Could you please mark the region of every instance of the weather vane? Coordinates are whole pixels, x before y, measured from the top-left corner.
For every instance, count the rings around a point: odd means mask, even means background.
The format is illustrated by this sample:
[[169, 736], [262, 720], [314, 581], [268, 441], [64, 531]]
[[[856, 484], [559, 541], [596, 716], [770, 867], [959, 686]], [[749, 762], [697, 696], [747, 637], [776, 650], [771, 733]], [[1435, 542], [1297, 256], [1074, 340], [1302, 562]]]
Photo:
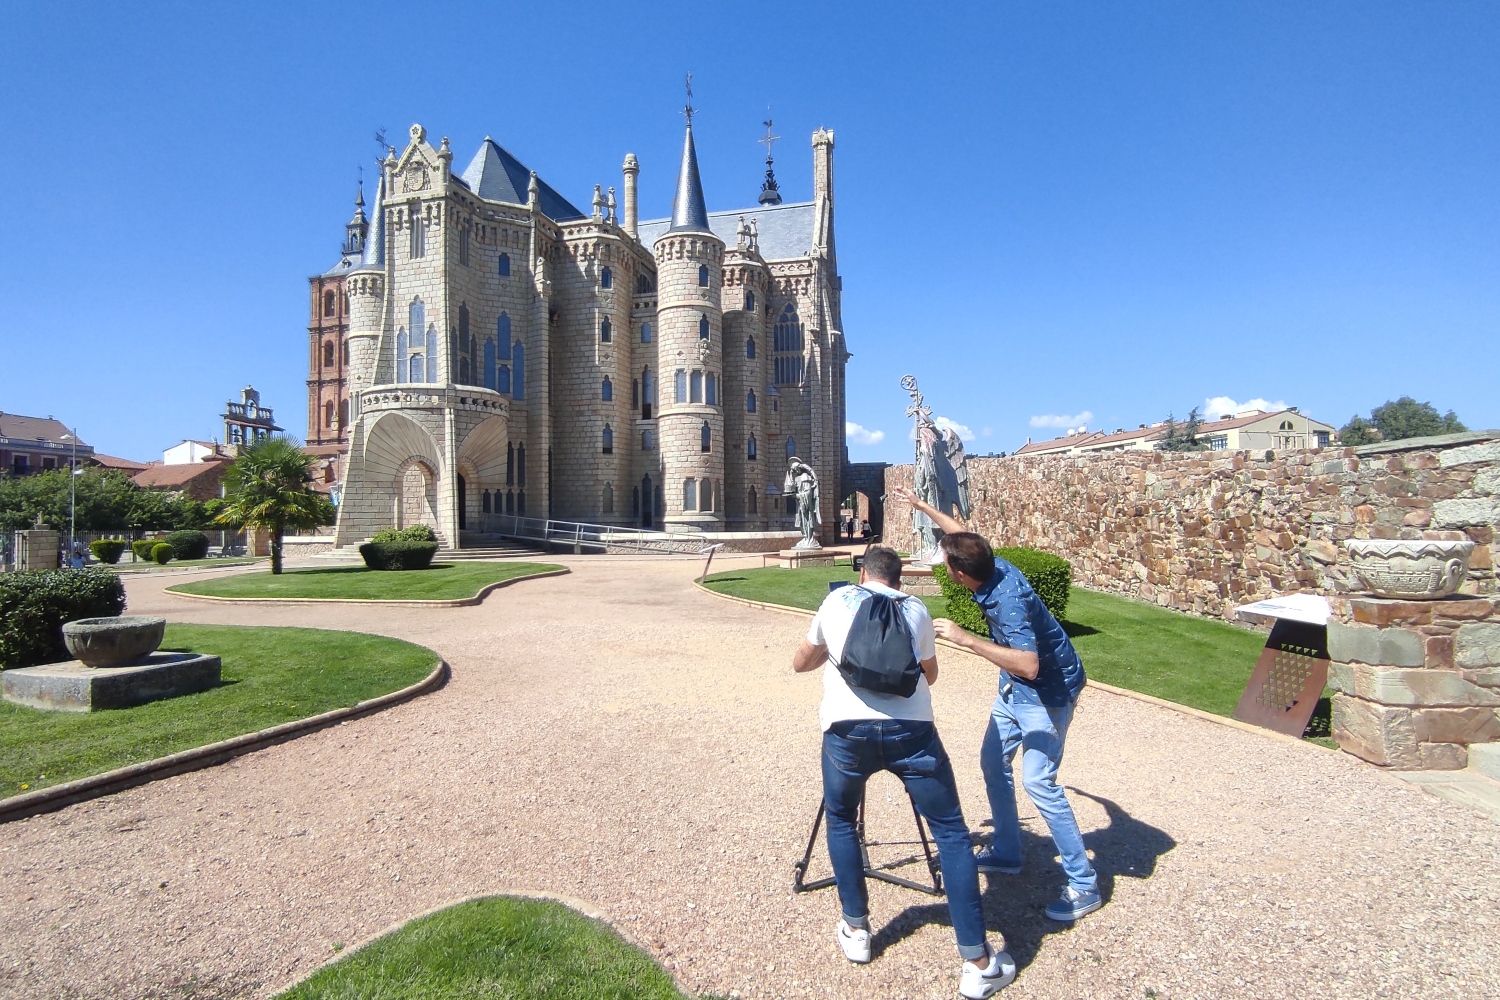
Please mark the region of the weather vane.
[[690, 128], [693, 115], [695, 112], [692, 103], [692, 75], [690, 71], [685, 76], [686, 104], [684, 108], [684, 114], [686, 118], [688, 127]]
[[773, 134], [773, 120], [770, 116], [770, 108], [768, 105], [768, 118], [762, 122], [766, 130], [765, 136], [757, 141], [765, 145], [767, 149], [767, 163], [771, 163], [773, 156], [773, 148], [774, 142], [778, 141], [780, 137]]

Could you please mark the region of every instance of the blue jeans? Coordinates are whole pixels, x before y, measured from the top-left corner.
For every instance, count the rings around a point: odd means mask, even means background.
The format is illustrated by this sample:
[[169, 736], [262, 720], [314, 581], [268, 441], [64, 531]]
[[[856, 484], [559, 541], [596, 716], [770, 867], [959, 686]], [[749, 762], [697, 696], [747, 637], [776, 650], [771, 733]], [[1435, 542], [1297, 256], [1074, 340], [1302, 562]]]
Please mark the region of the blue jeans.
[[996, 698], [981, 749], [981, 764], [995, 828], [991, 851], [1001, 863], [1021, 864], [1020, 832], [1011, 763], [1018, 749], [1022, 751], [1022, 777], [1024, 788], [1050, 829], [1070, 886], [1082, 892], [1097, 892], [1097, 876], [1087, 856], [1077, 821], [1057, 777], [1074, 706], [1048, 707], [1037, 702], [1016, 684]]
[[868, 898], [864, 875], [864, 860], [855, 828], [858, 809], [867, 778], [878, 771], [889, 771], [901, 779], [917, 810], [926, 821], [937, 846], [950, 914], [961, 957], [975, 960], [987, 953], [976, 865], [971, 850], [970, 834], [961, 810], [951, 763], [932, 722], [878, 719], [837, 722], [824, 733], [822, 764], [828, 849], [845, 920], [860, 927], [868, 920]]

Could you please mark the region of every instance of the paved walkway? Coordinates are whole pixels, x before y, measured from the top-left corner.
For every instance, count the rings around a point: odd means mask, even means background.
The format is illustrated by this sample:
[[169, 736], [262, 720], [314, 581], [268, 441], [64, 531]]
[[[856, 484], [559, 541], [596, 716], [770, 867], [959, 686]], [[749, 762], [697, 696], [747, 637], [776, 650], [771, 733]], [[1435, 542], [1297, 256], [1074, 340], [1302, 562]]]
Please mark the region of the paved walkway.
[[[958, 967], [942, 903], [890, 886], [871, 887], [878, 957], [870, 967], [849, 967], [835, 952], [833, 890], [792, 896], [789, 882], [818, 800], [817, 676], [791, 674], [788, 661], [805, 619], [721, 601], [692, 589], [696, 560], [571, 558], [574, 574], [503, 589], [475, 608], [397, 611], [354, 607], [239, 607], [190, 602], [162, 593], [184, 577], [128, 580], [130, 610], [185, 621], [351, 628], [407, 638], [438, 650], [455, 668], [452, 683], [434, 695], [208, 769], [0, 828], [0, 995], [25, 998], [256, 997], [307, 973], [341, 947], [449, 899], [521, 887], [590, 900], [693, 990], [759, 998], [952, 997]], [[1022, 964], [1012, 997], [1471, 997], [1500, 995], [1500, 826], [1343, 755], [1269, 739], [1095, 690], [1084, 697], [1064, 770], [1110, 903], [1070, 930], [1046, 923], [1040, 909], [1061, 885], [1043, 825], [1025, 802], [1026, 874], [987, 882], [986, 916]], [[934, 700], [973, 827], [986, 818], [976, 754], [994, 677], [979, 661], [946, 651]], [[911, 829], [896, 783], [871, 785], [872, 835], [898, 840]]]

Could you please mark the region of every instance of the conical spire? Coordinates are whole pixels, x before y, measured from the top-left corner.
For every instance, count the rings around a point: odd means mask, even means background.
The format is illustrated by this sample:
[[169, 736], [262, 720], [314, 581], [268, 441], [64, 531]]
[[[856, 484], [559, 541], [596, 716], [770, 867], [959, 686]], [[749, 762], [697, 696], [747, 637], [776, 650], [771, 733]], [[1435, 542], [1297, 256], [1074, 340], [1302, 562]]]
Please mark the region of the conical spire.
[[699, 172], [691, 125], [691, 107], [689, 104], [683, 151], [669, 232], [690, 231], [710, 233], [706, 205]]
[[385, 189], [384, 170], [377, 184], [372, 206], [372, 221], [368, 228], [363, 248], [362, 267], [383, 267], [385, 262], [384, 253], [384, 204]]
[[362, 256], [368, 232], [368, 221], [364, 211], [364, 201], [361, 178], [357, 192], [354, 214], [346, 225], [346, 235], [342, 251], [346, 257]]

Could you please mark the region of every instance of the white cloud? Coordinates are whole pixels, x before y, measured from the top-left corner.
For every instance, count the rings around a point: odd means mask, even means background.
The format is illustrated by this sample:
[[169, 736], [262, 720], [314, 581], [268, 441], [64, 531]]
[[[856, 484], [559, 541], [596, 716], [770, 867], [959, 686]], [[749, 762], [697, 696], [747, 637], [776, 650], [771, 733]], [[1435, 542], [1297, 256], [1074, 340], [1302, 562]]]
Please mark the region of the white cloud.
[[850, 443], [858, 445], [875, 445], [883, 441], [885, 437], [885, 431], [868, 429], [855, 422], [846, 422], [846, 440]]
[[973, 430], [967, 426], [956, 422], [946, 417], [939, 416], [934, 419], [934, 423], [941, 429], [951, 429], [957, 434], [961, 441], [969, 442], [974, 440], [976, 436]]
[[1239, 402], [1227, 396], [1206, 397], [1202, 409], [1202, 417], [1206, 420], [1213, 420], [1237, 414], [1244, 411], [1257, 409], [1270, 412], [1286, 409], [1288, 404], [1283, 401], [1271, 401], [1258, 397]]
[[1077, 425], [1088, 425], [1094, 418], [1092, 411], [1085, 410], [1075, 414], [1054, 414], [1034, 415], [1029, 418], [1029, 426], [1036, 428], [1065, 428], [1069, 429]]

